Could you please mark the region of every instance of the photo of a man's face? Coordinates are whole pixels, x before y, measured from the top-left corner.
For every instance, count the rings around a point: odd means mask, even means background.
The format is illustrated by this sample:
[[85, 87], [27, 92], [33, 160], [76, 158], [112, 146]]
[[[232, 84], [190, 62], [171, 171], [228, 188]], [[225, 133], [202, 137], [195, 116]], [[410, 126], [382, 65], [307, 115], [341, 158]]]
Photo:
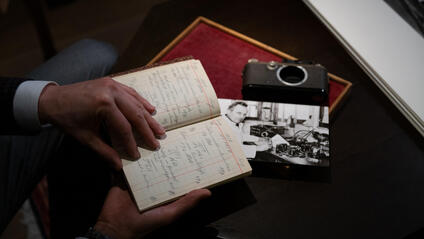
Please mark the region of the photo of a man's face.
[[228, 109], [227, 115], [229, 119], [235, 123], [239, 123], [243, 122], [247, 115], [248, 110], [247, 105], [238, 104], [233, 107]]

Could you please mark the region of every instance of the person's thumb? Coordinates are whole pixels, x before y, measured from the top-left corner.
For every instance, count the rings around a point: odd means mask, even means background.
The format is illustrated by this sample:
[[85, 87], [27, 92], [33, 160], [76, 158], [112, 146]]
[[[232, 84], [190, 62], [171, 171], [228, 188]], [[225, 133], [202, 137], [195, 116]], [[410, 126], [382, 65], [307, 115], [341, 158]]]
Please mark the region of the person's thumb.
[[176, 219], [183, 215], [186, 212], [191, 209], [198, 204], [201, 200], [206, 198], [210, 196], [211, 192], [209, 190], [205, 189], [200, 189], [192, 191], [183, 197], [171, 204], [165, 206], [168, 208], [164, 209], [164, 210], [169, 216], [170, 220], [174, 221]]

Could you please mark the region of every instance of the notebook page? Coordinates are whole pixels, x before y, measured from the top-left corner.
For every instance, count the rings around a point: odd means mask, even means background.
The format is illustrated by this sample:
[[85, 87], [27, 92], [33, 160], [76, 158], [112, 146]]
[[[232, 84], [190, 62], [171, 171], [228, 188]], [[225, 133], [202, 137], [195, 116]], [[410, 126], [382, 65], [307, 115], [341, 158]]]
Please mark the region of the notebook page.
[[237, 178], [251, 173], [251, 168], [244, 155], [237, 138], [229, 127], [221, 117], [211, 119], [187, 126], [168, 132], [166, 140], [161, 141], [161, 149], [157, 152], [146, 150], [139, 148], [142, 157], [136, 161], [128, 161], [124, 160], [124, 171], [139, 210], [142, 211], [177, 198], [195, 189], [201, 188], [210, 187], [224, 181]]
[[157, 112], [154, 118], [163, 126], [168, 130], [210, 118], [219, 115], [220, 110], [215, 92], [199, 60], [188, 60], [184, 61], [160, 66], [124, 75], [113, 77], [114, 80], [133, 88], [153, 105], [156, 107]]

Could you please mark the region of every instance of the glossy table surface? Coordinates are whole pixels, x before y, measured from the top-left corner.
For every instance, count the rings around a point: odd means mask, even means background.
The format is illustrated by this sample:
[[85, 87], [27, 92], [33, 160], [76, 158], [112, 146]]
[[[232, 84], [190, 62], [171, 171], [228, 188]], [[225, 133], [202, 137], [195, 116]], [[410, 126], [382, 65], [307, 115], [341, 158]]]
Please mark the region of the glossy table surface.
[[[289, 54], [302, 59], [313, 60], [322, 64], [331, 72], [350, 81], [354, 84], [348, 99], [330, 122], [331, 162], [331, 183], [298, 181], [253, 177], [245, 178], [248, 185], [257, 202], [210, 224], [219, 230], [220, 235], [228, 238], [402, 238], [424, 227], [424, 140], [372, 82], [325, 27], [301, 1], [197, 1], [183, 0], [166, 2], [153, 7], [136, 34], [128, 49], [121, 57], [114, 71], [122, 71], [146, 64], [150, 60], [198, 16], [203, 16]], [[399, 59], [399, 65], [404, 63]]]

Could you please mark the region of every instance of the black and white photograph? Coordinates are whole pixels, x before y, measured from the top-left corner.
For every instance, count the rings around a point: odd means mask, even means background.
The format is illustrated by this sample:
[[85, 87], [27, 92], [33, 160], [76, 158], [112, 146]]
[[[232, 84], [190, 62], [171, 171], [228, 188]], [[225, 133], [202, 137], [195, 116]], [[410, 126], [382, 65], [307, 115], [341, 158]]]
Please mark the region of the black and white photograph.
[[241, 100], [219, 99], [221, 113], [223, 117], [239, 137], [240, 142], [247, 158], [254, 161], [313, 166], [328, 167], [330, 163], [329, 144], [329, 119], [327, 106], [320, 106], [263, 102]]

